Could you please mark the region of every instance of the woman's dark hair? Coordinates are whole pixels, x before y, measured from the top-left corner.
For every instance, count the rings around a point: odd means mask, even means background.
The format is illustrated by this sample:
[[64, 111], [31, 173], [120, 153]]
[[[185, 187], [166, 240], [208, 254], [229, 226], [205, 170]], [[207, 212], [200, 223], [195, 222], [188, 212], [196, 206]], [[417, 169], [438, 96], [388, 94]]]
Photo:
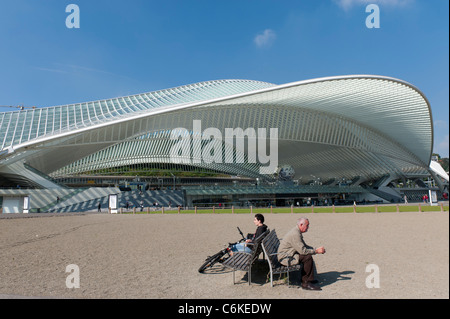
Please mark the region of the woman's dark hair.
[[262, 223], [264, 223], [264, 216], [261, 214], [257, 214], [256, 213], [255, 218], [261, 222]]

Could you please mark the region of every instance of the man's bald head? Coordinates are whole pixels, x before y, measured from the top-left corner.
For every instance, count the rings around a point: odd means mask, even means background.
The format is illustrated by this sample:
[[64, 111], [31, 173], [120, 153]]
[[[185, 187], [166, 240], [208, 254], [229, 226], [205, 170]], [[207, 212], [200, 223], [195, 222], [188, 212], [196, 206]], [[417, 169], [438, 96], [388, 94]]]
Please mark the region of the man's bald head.
[[308, 231], [309, 225], [309, 220], [306, 218], [302, 217], [298, 219], [297, 224], [298, 229], [303, 233]]

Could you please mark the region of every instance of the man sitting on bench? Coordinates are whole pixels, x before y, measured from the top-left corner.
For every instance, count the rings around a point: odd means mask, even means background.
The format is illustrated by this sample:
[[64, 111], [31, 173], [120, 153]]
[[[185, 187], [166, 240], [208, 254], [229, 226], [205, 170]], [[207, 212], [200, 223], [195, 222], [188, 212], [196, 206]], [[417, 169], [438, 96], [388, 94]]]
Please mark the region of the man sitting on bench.
[[308, 290], [320, 290], [322, 289], [318, 286], [314, 284], [318, 282], [314, 278], [314, 263], [312, 255], [325, 253], [325, 247], [320, 247], [316, 249], [309, 246], [304, 242], [302, 234], [308, 231], [309, 225], [309, 220], [305, 218], [301, 218], [297, 221], [297, 225], [287, 233], [285, 237], [281, 241], [278, 250], [278, 260], [282, 265], [286, 266], [303, 263], [302, 272], [302, 288]]

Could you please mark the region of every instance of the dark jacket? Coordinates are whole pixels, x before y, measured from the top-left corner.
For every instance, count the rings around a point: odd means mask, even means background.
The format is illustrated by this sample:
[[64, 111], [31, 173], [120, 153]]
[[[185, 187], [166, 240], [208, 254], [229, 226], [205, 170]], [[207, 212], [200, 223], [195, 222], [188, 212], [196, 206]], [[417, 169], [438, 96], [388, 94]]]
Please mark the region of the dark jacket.
[[248, 239], [251, 239], [253, 241], [265, 232], [266, 232], [266, 231], [268, 227], [264, 224], [262, 226], [258, 226], [255, 233], [251, 238]]

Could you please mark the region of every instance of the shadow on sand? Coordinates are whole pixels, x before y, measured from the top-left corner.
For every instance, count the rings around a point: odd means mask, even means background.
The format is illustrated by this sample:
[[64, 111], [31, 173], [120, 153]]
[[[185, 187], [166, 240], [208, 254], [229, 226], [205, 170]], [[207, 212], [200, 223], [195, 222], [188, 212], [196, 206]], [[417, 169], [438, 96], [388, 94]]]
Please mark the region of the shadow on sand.
[[329, 272], [321, 273], [317, 275], [317, 279], [319, 280], [319, 286], [324, 287], [332, 284], [342, 280], [350, 280], [352, 279], [349, 275], [356, 273], [353, 271], [344, 271], [340, 272], [336, 271], [331, 271]]

